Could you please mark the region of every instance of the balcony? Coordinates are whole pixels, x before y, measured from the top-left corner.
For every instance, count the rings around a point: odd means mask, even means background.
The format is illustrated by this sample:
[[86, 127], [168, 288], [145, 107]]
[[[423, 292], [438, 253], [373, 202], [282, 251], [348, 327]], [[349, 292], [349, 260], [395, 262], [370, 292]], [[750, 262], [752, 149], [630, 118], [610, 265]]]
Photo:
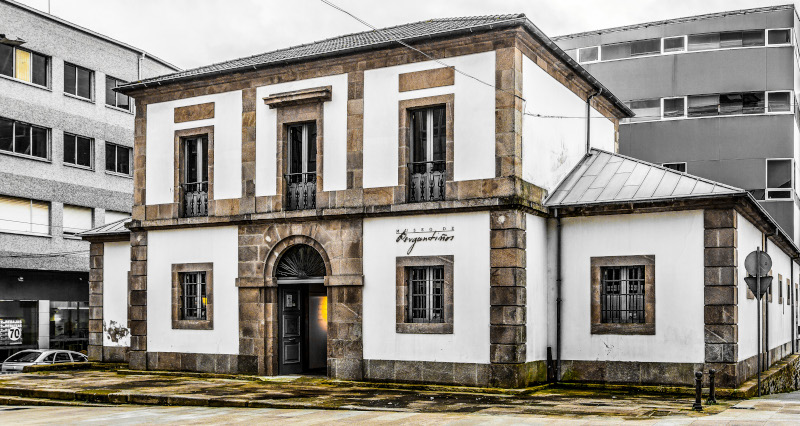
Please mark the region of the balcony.
[[308, 173], [293, 173], [285, 175], [287, 185], [286, 198], [286, 210], [295, 210], [316, 209], [316, 181], [317, 179], [316, 172]]
[[409, 173], [409, 202], [443, 201], [445, 198], [445, 188], [446, 174], [445, 161], [434, 161], [416, 162], [408, 163]]
[[182, 213], [182, 217], [195, 217], [208, 216], [208, 182], [199, 182], [195, 183], [189, 183], [181, 184]]

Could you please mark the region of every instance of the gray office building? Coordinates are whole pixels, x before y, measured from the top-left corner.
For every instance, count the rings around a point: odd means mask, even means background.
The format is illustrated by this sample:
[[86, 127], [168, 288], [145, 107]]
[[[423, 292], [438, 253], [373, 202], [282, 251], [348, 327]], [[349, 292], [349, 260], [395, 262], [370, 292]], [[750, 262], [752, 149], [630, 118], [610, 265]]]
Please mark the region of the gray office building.
[[799, 146], [796, 97], [799, 77], [797, 42], [798, 18], [793, 5], [724, 12], [586, 32], [553, 38], [557, 43], [634, 110], [637, 116], [620, 124], [619, 153], [748, 190], [756, 197], [787, 233], [797, 241], [800, 233], [796, 174]]
[[139, 49], [16, 2], [0, 0], [0, 359], [19, 349], [57, 347], [84, 350], [88, 342], [89, 262], [89, 244], [75, 235], [81, 231], [128, 217], [131, 211], [133, 185], [132, 172], [134, 125], [133, 101], [110, 90], [117, 85], [174, 71], [178, 68]]

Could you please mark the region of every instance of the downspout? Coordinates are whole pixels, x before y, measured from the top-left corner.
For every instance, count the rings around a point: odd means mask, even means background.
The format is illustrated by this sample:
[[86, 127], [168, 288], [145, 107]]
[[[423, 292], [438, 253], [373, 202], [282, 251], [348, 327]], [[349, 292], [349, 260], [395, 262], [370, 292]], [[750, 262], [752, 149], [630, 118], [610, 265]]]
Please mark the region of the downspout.
[[145, 52], [141, 52], [141, 54], [139, 58], [138, 59], [137, 76], [137, 80], [140, 81], [143, 79], [142, 76], [142, 72], [143, 62], [145, 58], [146, 53]]
[[799, 258], [792, 258], [790, 262], [790, 280], [789, 291], [787, 295], [790, 299], [791, 327], [791, 332], [790, 334], [792, 342], [792, 354], [795, 354], [797, 349], [796, 346], [796, 340], [795, 336], [796, 330], [796, 325], [794, 291], [794, 274], [793, 270], [795, 261]]
[[591, 94], [587, 97], [586, 106], [586, 153], [588, 154], [590, 150], [590, 134], [591, 112], [591, 100], [596, 96], [600, 95], [604, 89], [601, 87], [597, 92]]
[[561, 377], [560, 372], [561, 350], [561, 314], [562, 292], [562, 224], [558, 209], [555, 209], [554, 212], [556, 220], [556, 359], [554, 375], [554, 381], [559, 382]]

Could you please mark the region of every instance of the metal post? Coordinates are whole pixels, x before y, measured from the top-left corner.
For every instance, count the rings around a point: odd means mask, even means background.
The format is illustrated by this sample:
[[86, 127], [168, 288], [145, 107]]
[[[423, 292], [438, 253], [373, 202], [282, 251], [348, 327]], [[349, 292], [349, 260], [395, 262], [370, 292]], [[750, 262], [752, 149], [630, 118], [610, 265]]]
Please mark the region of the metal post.
[[715, 369], [709, 369], [709, 395], [707, 399], [707, 405], [713, 405], [717, 404], [715, 396], [715, 373], [716, 373]]
[[699, 371], [695, 373], [695, 382], [696, 388], [695, 401], [692, 407], [693, 410], [699, 411], [703, 411], [701, 399], [702, 395], [702, 379], [703, 373]]
[[757, 247], [757, 274], [756, 278], [757, 282], [757, 292], [756, 296], [757, 306], [757, 364], [757, 395], [761, 397], [761, 319], [761, 252], [760, 247]]

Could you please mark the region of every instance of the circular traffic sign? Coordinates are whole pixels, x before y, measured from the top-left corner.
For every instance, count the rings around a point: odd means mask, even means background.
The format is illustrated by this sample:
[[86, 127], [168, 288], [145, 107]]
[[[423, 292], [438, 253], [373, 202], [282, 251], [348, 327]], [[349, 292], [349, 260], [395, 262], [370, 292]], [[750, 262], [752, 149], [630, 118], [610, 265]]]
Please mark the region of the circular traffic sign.
[[745, 270], [752, 276], [758, 276], [759, 269], [762, 277], [768, 274], [772, 267], [772, 261], [770, 257], [766, 252], [760, 251], [754, 251], [747, 255], [745, 262]]

